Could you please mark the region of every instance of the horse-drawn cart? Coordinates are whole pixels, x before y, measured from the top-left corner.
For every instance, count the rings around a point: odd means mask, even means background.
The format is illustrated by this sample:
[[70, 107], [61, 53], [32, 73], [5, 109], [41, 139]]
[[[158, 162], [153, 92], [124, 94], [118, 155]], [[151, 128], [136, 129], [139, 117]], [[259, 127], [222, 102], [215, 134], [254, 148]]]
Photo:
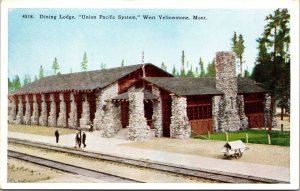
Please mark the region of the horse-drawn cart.
[[246, 147], [244, 143], [240, 140], [237, 141], [227, 142], [223, 147], [222, 151], [224, 155], [225, 158], [231, 158], [233, 157], [238, 158], [242, 157], [244, 151], [250, 148]]

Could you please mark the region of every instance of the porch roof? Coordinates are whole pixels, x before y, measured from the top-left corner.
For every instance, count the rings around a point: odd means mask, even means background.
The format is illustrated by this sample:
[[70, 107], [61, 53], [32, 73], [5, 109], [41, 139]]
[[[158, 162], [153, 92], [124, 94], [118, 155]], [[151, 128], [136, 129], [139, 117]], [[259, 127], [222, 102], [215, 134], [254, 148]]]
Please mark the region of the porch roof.
[[[134, 91], [142, 91], [144, 94], [144, 100], [155, 100], [159, 98], [153, 94], [148, 90], [144, 89], [138, 89]], [[123, 93], [111, 99], [114, 100], [127, 100], [129, 99], [128, 92], [124, 92], [126, 93]]]

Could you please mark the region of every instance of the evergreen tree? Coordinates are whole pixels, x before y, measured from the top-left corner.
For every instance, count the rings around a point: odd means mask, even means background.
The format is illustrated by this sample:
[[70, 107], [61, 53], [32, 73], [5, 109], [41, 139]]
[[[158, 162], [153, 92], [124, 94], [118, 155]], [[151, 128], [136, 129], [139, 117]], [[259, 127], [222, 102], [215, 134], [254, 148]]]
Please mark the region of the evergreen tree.
[[[253, 72], [252, 77], [257, 81], [263, 83], [265, 88], [271, 93], [271, 109], [270, 116], [273, 115], [273, 111], [275, 111], [276, 105], [276, 100], [279, 100], [280, 105], [282, 108], [281, 116], [283, 120], [283, 111], [284, 107], [287, 107], [290, 94], [290, 62], [289, 43], [290, 45], [289, 22], [290, 16], [287, 9], [276, 9], [273, 14], [269, 14], [266, 18], [267, 23], [265, 26], [264, 31], [261, 37], [257, 40], [259, 44], [258, 48], [259, 52]], [[272, 128], [271, 117], [270, 117], [268, 133], [270, 134]]]
[[174, 76], [176, 76], [176, 70], [175, 65], [173, 65], [172, 74]]
[[200, 71], [200, 77], [204, 77], [205, 75], [204, 64], [202, 58], [201, 60], [201, 56], [199, 61]]
[[249, 70], [248, 72], [248, 67], [244, 72], [244, 77], [249, 78], [250, 78], [250, 75], [251, 77]]
[[38, 79], [36, 75], [35, 74], [34, 81], [37, 81]]
[[54, 58], [54, 60], [52, 66], [53, 71], [54, 69], [54, 74], [56, 75], [58, 70], [60, 69], [59, 66], [57, 58]]
[[182, 77], [186, 76], [185, 67], [185, 54], [183, 49], [182, 51], [181, 61], [182, 67], [180, 72], [180, 76]]
[[14, 79], [13, 84], [14, 90], [16, 90], [20, 88], [21, 86], [21, 84], [20, 79], [18, 75], [16, 75]]
[[199, 77], [200, 76], [198, 67], [196, 67], [194, 75], [194, 77]]
[[161, 67], [162, 70], [167, 71], [167, 66], [163, 63], [165, 62], [162, 62]]
[[124, 58], [121, 63], [121, 67], [124, 67]]
[[86, 54], [86, 52], [85, 52], [83, 57], [83, 61], [81, 63], [81, 71], [87, 71], [88, 61]]
[[243, 62], [244, 64], [243, 57], [244, 51], [245, 49], [243, 37], [241, 34], [239, 36], [237, 41], [237, 36], [235, 31], [232, 39], [232, 51], [236, 53], [237, 58], [239, 59], [240, 67], [240, 76], [244, 75], [243, 74]]
[[194, 77], [194, 74], [193, 69], [191, 64], [189, 71], [188, 69], [188, 71], [186, 76], [189, 77]]
[[9, 77], [8, 80], [8, 90], [9, 92], [13, 90], [13, 84], [10, 79]]
[[215, 60], [214, 60], [210, 63], [208, 63], [207, 68], [207, 72], [205, 76], [208, 77], [216, 77], [215, 64]]
[[40, 66], [39, 75], [39, 79], [42, 79], [44, 76], [44, 70], [41, 64]]
[[23, 80], [23, 85], [25, 85], [31, 82], [31, 78], [29, 74], [25, 74], [24, 81]]
[[101, 70], [106, 69], [106, 63], [105, 65], [102, 61], [100, 67]]

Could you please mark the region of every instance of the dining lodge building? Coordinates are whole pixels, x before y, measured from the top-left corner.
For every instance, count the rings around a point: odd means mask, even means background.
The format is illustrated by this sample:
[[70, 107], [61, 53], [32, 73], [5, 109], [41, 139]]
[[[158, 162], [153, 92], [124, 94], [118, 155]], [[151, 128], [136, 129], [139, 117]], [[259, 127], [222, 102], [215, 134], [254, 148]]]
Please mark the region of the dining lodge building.
[[235, 62], [235, 55], [231, 52], [216, 52], [216, 77], [197, 78], [181, 77], [175, 77], [154, 65], [149, 63], [92, 71], [58, 75], [46, 77], [26, 85], [16, 91], [9, 93], [8, 123], [60, 127], [66, 127], [78, 129], [88, 129], [92, 123], [94, 130], [102, 130], [103, 137], [112, 137], [122, 128], [128, 128], [127, 139], [134, 140], [146, 139], [152, 136], [177, 138], [181, 139], [208, 133], [228, 131], [235, 131], [248, 128], [259, 128], [267, 126], [269, 116], [270, 98], [265, 90], [254, 81], [248, 78], [236, 77]]

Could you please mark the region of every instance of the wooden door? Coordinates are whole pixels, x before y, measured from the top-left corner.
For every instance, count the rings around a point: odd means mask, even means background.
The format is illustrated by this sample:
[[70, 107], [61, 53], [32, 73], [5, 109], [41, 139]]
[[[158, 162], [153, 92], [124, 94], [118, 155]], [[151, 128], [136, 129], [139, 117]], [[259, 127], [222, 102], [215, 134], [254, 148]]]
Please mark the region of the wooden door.
[[123, 128], [126, 128], [128, 126], [129, 122], [129, 102], [125, 101], [127, 102], [122, 102], [121, 105], [121, 123]]

